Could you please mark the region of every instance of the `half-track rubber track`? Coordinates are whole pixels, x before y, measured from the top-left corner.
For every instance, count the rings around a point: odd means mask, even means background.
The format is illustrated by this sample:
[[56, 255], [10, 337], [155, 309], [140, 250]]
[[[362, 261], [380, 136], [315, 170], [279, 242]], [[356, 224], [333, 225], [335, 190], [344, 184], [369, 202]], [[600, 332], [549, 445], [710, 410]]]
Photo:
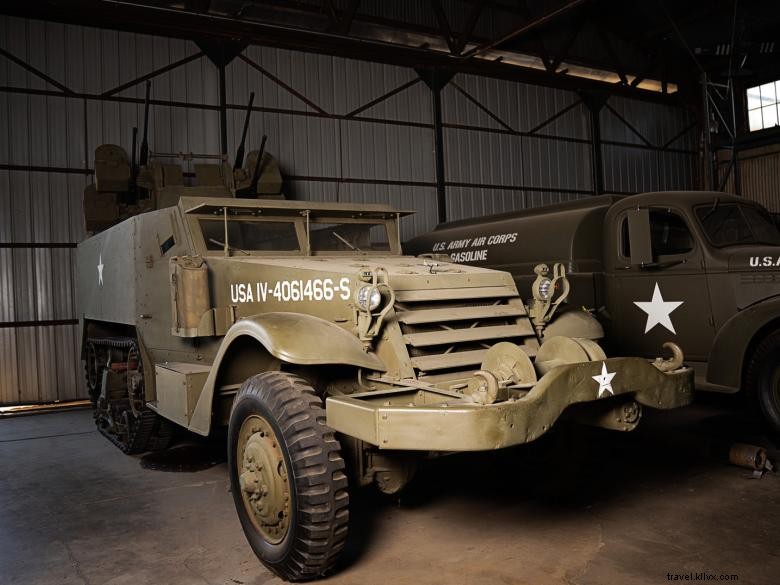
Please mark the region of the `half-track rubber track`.
[[[172, 425], [146, 406], [143, 391], [143, 381], [139, 385], [140, 392], [136, 395], [132, 393], [129, 384], [125, 386], [123, 399], [112, 405], [111, 391], [102, 388], [103, 371], [110, 366], [107, 359], [103, 364], [100, 358], [103, 353], [109, 354], [112, 350], [120, 352], [129, 369], [130, 357], [134, 356], [138, 363], [137, 370], [142, 373], [140, 354], [136, 340], [130, 337], [97, 337], [87, 339], [88, 357], [86, 368], [96, 426], [101, 433], [127, 455], [166, 449], [170, 442], [174, 431]], [[94, 359], [96, 363], [90, 363], [90, 359]]]

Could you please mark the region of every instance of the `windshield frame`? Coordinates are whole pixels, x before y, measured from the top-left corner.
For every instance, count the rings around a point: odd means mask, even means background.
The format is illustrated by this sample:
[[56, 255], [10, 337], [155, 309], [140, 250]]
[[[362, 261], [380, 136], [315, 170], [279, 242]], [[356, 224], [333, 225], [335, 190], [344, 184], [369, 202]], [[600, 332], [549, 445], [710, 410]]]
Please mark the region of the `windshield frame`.
[[[388, 241], [389, 250], [356, 250], [313, 251], [309, 250], [306, 220], [306, 215], [295, 210], [295, 214], [235, 214], [230, 212], [226, 221], [275, 222], [294, 222], [298, 244], [298, 250], [239, 250], [235, 248], [228, 253], [230, 258], [269, 257], [345, 256], [384, 256], [401, 254], [397, 218], [381, 219], [368, 217], [338, 216], [320, 216], [313, 211], [309, 212], [310, 225], [322, 224], [358, 224], [385, 225]], [[195, 213], [187, 213], [186, 218], [196, 250], [204, 257], [225, 257], [224, 249], [209, 249], [200, 224], [201, 220], [224, 221], [223, 214]], [[233, 243], [228, 240], [228, 245], [232, 247]]]
[[[719, 249], [743, 246], [780, 246], [778, 243], [759, 241], [756, 235], [752, 224], [745, 215], [743, 209], [749, 207], [766, 216], [766, 218], [776, 229], [780, 234], [780, 229], [777, 228], [776, 224], [772, 221], [768, 211], [760, 205], [749, 201], [736, 201], [730, 200], [720, 202], [714, 201], [693, 206], [692, 211], [699, 228], [710, 245], [715, 248]], [[712, 210], [714, 205], [721, 206], [736, 206], [739, 210], [740, 215], [750, 231], [754, 241], [746, 242], [718, 243], [714, 242], [708, 230], [699, 214], [701, 209]]]

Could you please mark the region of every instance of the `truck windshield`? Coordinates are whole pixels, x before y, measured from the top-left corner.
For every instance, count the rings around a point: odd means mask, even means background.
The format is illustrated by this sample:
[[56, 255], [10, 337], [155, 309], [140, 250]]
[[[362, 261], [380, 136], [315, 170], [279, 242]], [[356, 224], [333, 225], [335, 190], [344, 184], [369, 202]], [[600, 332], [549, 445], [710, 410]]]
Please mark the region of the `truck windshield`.
[[328, 252], [349, 251], [368, 252], [377, 251], [386, 252], [391, 250], [386, 225], [382, 223], [358, 222], [341, 222], [337, 220], [327, 223], [314, 220], [310, 226], [310, 232], [311, 248], [313, 252]]
[[[231, 249], [250, 252], [255, 251], [296, 251], [300, 250], [295, 224], [293, 220], [267, 221], [236, 219], [231, 218], [227, 222], [228, 244]], [[220, 250], [224, 249], [225, 231], [224, 219], [200, 219], [200, 225], [207, 250]]]
[[695, 207], [695, 211], [701, 225], [711, 243], [717, 247], [724, 247], [738, 245], [754, 245], [758, 244], [773, 245], [780, 245], [780, 232], [767, 212], [763, 209], [754, 205], [731, 203], [715, 203]]

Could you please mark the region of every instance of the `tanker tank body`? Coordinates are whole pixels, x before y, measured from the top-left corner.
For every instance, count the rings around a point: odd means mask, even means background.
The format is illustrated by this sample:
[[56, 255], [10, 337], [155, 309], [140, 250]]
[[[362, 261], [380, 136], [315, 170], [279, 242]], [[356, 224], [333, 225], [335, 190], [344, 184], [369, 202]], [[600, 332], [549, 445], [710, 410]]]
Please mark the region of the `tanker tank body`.
[[506, 271], [512, 273], [519, 290], [529, 290], [533, 280], [533, 268], [541, 262], [562, 262], [566, 265], [567, 275], [572, 284], [572, 293], [569, 300], [569, 306], [597, 308], [603, 304], [603, 246], [602, 229], [606, 211], [620, 198], [616, 196], [598, 196], [541, 208], [532, 208], [495, 215], [440, 224], [434, 231], [415, 238], [403, 244], [406, 254], [446, 254], [454, 261]]

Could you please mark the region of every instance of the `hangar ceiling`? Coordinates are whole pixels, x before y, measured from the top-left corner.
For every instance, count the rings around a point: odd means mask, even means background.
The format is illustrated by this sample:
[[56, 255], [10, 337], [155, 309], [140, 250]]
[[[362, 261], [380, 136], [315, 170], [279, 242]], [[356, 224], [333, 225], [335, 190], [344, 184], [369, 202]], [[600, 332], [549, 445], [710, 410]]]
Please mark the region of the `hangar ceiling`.
[[259, 44], [325, 53], [416, 67], [436, 67], [568, 89], [598, 90], [641, 98], [696, 103], [700, 98], [698, 81], [705, 70], [711, 79], [725, 79], [731, 76], [761, 78], [776, 74], [780, 48], [778, 11], [766, 3], [713, 0], [626, 2], [619, 0], [423, 0], [419, 2], [382, 2], [378, 0], [91, 0], [32, 0], [25, 2], [4, 3], [0, 11], [10, 14], [157, 34], [238, 45]]

